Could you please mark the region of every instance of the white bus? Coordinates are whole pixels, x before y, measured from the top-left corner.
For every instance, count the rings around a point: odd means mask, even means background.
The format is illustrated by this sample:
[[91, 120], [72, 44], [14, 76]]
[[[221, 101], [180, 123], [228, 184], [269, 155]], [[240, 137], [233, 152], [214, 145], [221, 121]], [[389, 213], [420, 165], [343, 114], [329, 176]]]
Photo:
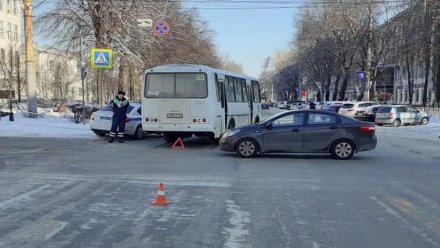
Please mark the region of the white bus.
[[145, 75], [144, 95], [142, 103], [142, 124], [145, 131], [156, 133], [162, 133], [168, 142], [174, 142], [178, 137], [185, 138], [196, 136], [206, 136], [217, 140], [226, 130], [237, 127], [259, 122], [261, 117], [261, 103], [259, 83], [257, 79], [228, 71], [216, 69], [201, 65], [177, 64], [179, 65], [165, 65], [146, 70]]

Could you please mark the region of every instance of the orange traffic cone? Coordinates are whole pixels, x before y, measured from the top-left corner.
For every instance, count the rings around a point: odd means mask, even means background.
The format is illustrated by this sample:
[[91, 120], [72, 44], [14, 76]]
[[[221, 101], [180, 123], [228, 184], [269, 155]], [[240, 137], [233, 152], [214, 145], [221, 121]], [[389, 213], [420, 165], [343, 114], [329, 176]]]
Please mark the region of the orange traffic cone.
[[164, 187], [163, 183], [160, 183], [159, 186], [156, 198], [154, 202], [151, 204], [158, 206], [163, 206], [168, 205], [171, 203], [167, 201], [165, 194]]

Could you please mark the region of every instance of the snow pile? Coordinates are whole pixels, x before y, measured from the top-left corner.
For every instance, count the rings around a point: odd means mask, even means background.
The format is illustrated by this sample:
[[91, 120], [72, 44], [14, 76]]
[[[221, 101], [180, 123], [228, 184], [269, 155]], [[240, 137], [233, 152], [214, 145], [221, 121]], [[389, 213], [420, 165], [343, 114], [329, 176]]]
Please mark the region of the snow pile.
[[400, 137], [411, 138], [426, 139], [438, 141], [440, 142], [440, 118], [431, 118], [430, 122], [426, 125], [402, 126], [397, 128], [388, 126], [389, 127], [382, 127], [376, 126], [377, 136], [389, 136]]
[[90, 129], [90, 125], [76, 124], [70, 119], [66, 117], [70, 114], [58, 113], [48, 109], [38, 109], [39, 114], [43, 116], [36, 119], [24, 117], [22, 112], [18, 111], [14, 116], [15, 122], [10, 122], [8, 117], [1, 118], [0, 123], [0, 137], [43, 137], [66, 138], [96, 138], [95, 134]]

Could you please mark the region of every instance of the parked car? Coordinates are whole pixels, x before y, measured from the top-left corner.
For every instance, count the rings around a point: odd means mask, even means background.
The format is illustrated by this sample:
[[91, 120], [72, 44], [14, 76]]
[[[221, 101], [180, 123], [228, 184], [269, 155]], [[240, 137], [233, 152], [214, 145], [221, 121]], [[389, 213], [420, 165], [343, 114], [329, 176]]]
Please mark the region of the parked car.
[[[125, 132], [126, 135], [134, 136], [137, 139], [143, 139], [145, 134], [144, 130], [142, 128], [142, 119], [141, 104], [135, 103], [130, 103], [127, 113]], [[111, 106], [106, 106], [98, 111], [93, 113], [91, 117], [90, 124], [90, 128], [95, 134], [99, 136], [103, 136], [110, 132], [112, 121], [113, 114]]]
[[374, 124], [363, 122], [334, 113], [324, 111], [312, 110], [303, 110], [299, 111], [289, 111], [274, 116], [261, 123], [233, 129], [226, 132], [220, 140], [220, 149], [224, 151], [235, 152], [241, 157], [246, 158], [252, 157], [260, 153], [330, 153], [335, 159], [349, 159], [357, 152], [369, 151], [375, 149], [377, 143]]
[[270, 107], [270, 103], [262, 103], [261, 105], [262, 109], [269, 109]]
[[395, 126], [393, 127], [398, 127], [403, 124], [416, 124], [427, 125], [431, 117], [426, 113], [418, 110], [412, 106], [408, 105], [393, 105], [391, 106], [383, 106], [378, 109], [375, 121], [376, 124], [380, 126], [388, 124]]
[[340, 114], [351, 117], [355, 117], [358, 112], [361, 111], [366, 111], [368, 107], [374, 106], [378, 106], [381, 104], [374, 102], [347, 102], [343, 104], [342, 105], [339, 110], [339, 114]]
[[345, 102], [328, 102], [324, 105], [323, 105], [321, 109], [327, 111], [337, 113], [339, 112], [339, 110], [344, 103]]
[[307, 102], [301, 101], [288, 101], [286, 107], [286, 109], [294, 110], [298, 110], [307, 109], [308, 107], [308, 106]]
[[280, 102], [278, 104], [278, 108], [281, 109], [286, 109], [287, 102], [285, 101]]
[[375, 122], [375, 120], [378, 109], [382, 107], [381, 105], [374, 106], [368, 107], [364, 110], [360, 110], [356, 113], [355, 118], [362, 121], [373, 122]]

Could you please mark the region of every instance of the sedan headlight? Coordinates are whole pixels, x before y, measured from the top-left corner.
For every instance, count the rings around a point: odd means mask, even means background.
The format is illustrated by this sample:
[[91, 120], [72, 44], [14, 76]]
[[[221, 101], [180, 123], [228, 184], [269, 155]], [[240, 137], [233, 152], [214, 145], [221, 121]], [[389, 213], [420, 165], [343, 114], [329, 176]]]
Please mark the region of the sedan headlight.
[[235, 130], [231, 131], [228, 131], [224, 133], [222, 137], [227, 137], [232, 136], [238, 133], [240, 130]]

